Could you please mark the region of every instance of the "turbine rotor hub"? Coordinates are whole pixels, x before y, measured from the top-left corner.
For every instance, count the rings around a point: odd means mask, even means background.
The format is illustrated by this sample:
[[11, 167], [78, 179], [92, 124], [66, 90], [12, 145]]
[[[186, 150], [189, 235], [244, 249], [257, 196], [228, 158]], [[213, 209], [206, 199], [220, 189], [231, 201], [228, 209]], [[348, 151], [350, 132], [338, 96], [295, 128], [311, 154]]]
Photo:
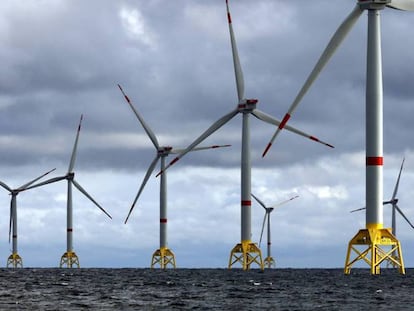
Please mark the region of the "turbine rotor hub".
[[170, 146], [166, 146], [162, 147], [159, 147], [157, 151], [158, 153], [158, 155], [162, 156], [166, 156], [170, 153], [173, 148]]
[[250, 112], [257, 108], [256, 107], [258, 100], [259, 99], [244, 99], [239, 102], [238, 107], [239, 112]]

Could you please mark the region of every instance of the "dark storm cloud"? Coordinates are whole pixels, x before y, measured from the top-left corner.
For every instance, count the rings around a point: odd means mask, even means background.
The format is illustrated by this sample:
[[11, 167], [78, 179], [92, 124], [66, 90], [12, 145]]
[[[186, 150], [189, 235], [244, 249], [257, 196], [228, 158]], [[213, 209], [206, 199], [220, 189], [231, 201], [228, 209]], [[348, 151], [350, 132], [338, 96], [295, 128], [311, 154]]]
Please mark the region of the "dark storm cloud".
[[[120, 83], [157, 136], [171, 135], [182, 148], [214, 122], [237, 105], [231, 51], [224, 3], [217, 1], [206, 3], [180, 1], [174, 4], [162, 1], [87, 2], [61, 1], [49, 6], [29, 6], [23, 9], [10, 7], [6, 20], [7, 29], [2, 54], [9, 57], [1, 79], [2, 101], [1, 125], [4, 129], [3, 135], [41, 135], [47, 141], [47, 133], [66, 135], [65, 142], [72, 144], [80, 114], [86, 114], [82, 131], [94, 133], [129, 133], [143, 134], [143, 130], [115, 85]], [[295, 5], [288, 1], [260, 1], [254, 4], [248, 1], [230, 2], [234, 27], [246, 83], [246, 96], [260, 99], [258, 108], [281, 119], [331, 36], [354, 5], [346, 2], [332, 6], [322, 1]], [[363, 135], [366, 17], [364, 13], [361, 18], [303, 100], [292, 120], [292, 125], [332, 143], [342, 150], [357, 150], [363, 148]], [[395, 27], [396, 31], [404, 27], [401, 22], [397, 24], [401, 12], [387, 9], [384, 13], [384, 41], [402, 45], [403, 54], [385, 44], [384, 55], [393, 62], [383, 61], [390, 76], [384, 78], [389, 102], [397, 102], [402, 112], [408, 103], [399, 101], [411, 95], [409, 64], [414, 63], [412, 56], [404, 45], [413, 46], [408, 40], [399, 41], [390, 27]], [[284, 154], [291, 150], [290, 160], [297, 161], [305, 149], [309, 155], [319, 156], [332, 151], [308, 143], [285, 132], [286, 137], [278, 141], [272, 157], [283, 163]], [[96, 151], [93, 146], [80, 145], [91, 158], [89, 162], [98, 163], [102, 166], [119, 166], [115, 159], [124, 158], [123, 165], [134, 162], [120, 156], [123, 149], [114, 150], [100, 146], [101, 161], [92, 156]], [[240, 115], [213, 135], [209, 142], [237, 144], [241, 124]], [[255, 150], [263, 149], [274, 128], [255, 119], [252, 123], [252, 143]], [[143, 163], [150, 161], [153, 153], [137, 149], [137, 153], [142, 152]], [[229, 165], [228, 161], [217, 160], [217, 165]], [[229, 156], [238, 167], [238, 156]], [[239, 153], [239, 146], [234, 146], [230, 152]], [[187, 164], [195, 163], [190, 156]], [[413, 19], [403, 12], [404, 18]]]

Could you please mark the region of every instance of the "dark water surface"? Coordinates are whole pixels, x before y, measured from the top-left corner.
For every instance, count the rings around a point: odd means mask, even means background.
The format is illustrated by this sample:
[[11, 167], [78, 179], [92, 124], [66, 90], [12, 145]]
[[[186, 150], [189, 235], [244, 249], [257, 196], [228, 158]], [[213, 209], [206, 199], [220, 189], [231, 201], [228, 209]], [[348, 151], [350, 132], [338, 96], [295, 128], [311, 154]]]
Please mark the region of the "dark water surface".
[[163, 271], [156, 269], [32, 269], [0, 269], [0, 310], [185, 310], [364, 310], [414, 310], [414, 269], [408, 269], [405, 276], [398, 274], [396, 270], [383, 269], [380, 276], [371, 276], [368, 269], [353, 269], [351, 275], [345, 276], [341, 269], [283, 269], [242, 271], [238, 269], [180, 269]]

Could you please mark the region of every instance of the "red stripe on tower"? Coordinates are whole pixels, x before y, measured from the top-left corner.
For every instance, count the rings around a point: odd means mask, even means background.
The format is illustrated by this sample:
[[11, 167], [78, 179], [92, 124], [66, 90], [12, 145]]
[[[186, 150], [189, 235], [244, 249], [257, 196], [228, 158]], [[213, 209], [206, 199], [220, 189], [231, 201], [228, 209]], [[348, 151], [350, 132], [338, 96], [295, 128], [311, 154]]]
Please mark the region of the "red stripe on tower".
[[167, 219], [165, 218], [161, 218], [160, 221], [160, 223], [167, 223]]
[[383, 164], [383, 157], [366, 157], [366, 166], [382, 166]]
[[241, 205], [246, 206], [251, 206], [251, 201], [246, 200], [242, 200], [241, 203]]
[[68, 232], [73, 232], [73, 229], [72, 228], [68, 228], [67, 231]]

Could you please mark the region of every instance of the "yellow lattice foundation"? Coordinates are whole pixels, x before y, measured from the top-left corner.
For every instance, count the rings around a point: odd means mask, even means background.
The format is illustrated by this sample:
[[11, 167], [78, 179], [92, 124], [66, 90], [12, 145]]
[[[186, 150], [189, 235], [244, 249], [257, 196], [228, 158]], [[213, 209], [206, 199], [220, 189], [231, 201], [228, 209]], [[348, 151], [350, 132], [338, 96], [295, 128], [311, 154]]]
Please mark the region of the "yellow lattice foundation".
[[71, 251], [68, 251], [63, 254], [60, 261], [60, 268], [72, 268], [77, 267], [75, 268], [80, 268], [79, 260], [78, 257], [75, 252]]
[[22, 258], [16, 253], [12, 253], [8, 258], [7, 263], [7, 267], [18, 268], [23, 268]]
[[228, 268], [231, 269], [236, 263], [240, 263], [244, 271], [245, 270], [249, 270], [252, 264], [257, 264], [261, 270], [264, 270], [264, 266], [263, 262], [260, 248], [256, 244], [249, 241], [244, 241], [236, 245], [231, 251]]
[[160, 247], [162, 248], [158, 249], [154, 252], [152, 257], [151, 268], [153, 268], [158, 265], [161, 269], [165, 269], [169, 266], [173, 267], [171, 268], [176, 268], [175, 256], [173, 252], [169, 249], [166, 247]]
[[[387, 229], [382, 228], [380, 229], [372, 228], [374, 229], [362, 229], [353, 237], [349, 243], [347, 253], [344, 271], [345, 274], [350, 274], [351, 266], [358, 261], [362, 260], [370, 266], [371, 274], [375, 275], [380, 274], [380, 264], [385, 263], [399, 269], [400, 274], [405, 274], [405, 270], [400, 243], [395, 236], [391, 233], [391, 229], [387, 228]], [[355, 257], [351, 259], [351, 253], [354, 253]]]

